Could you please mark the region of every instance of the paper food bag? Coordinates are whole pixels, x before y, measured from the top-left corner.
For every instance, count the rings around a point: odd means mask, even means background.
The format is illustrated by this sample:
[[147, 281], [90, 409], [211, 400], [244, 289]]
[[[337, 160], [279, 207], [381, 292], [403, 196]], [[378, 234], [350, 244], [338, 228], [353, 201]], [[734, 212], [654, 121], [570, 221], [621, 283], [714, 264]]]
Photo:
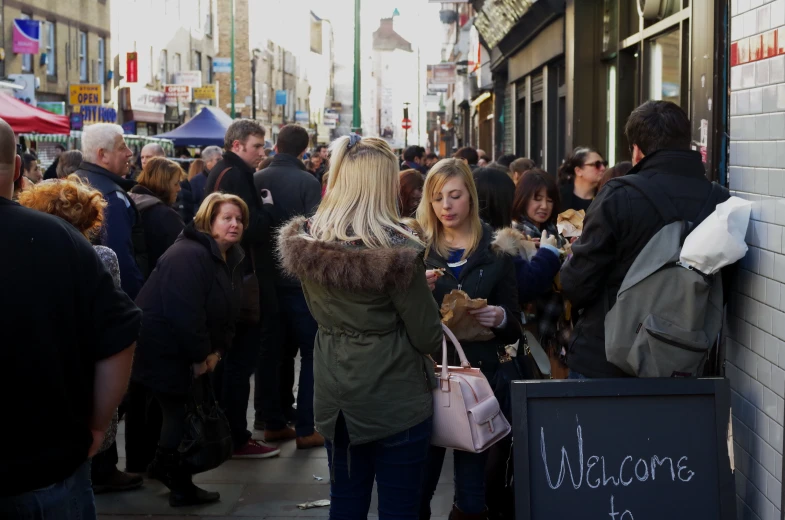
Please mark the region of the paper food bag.
[[455, 334], [456, 338], [462, 341], [486, 341], [495, 337], [494, 333], [488, 328], [480, 324], [475, 317], [469, 314], [469, 311], [479, 309], [487, 306], [487, 300], [483, 299], [473, 299], [469, 298], [468, 294], [460, 290], [454, 290], [445, 296], [441, 308], [442, 322]]
[[732, 197], [725, 202], [716, 206], [716, 210], [688, 235], [682, 248], [680, 259], [682, 263], [690, 266], [705, 274], [712, 274], [744, 257], [748, 249], [745, 240], [750, 217], [752, 203], [737, 197]]
[[582, 233], [585, 214], [584, 210], [577, 211], [570, 209], [558, 215], [557, 224], [557, 228], [559, 233], [566, 238], [580, 237]]

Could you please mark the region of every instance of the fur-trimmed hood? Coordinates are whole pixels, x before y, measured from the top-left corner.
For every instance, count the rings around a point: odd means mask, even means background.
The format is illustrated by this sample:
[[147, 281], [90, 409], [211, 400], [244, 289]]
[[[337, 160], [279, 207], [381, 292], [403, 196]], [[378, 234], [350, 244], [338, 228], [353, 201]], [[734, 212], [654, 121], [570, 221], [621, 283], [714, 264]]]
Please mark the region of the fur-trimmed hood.
[[284, 272], [303, 281], [309, 280], [321, 285], [348, 291], [382, 291], [388, 289], [404, 289], [409, 286], [416, 271], [418, 263], [422, 264], [423, 247], [410, 240], [404, 245], [395, 247], [373, 249], [336, 242], [329, 243], [313, 239], [305, 230], [306, 218], [296, 217], [281, 227], [278, 236], [278, 250], [280, 265]]
[[526, 260], [530, 260], [535, 255], [537, 251], [535, 244], [531, 241], [526, 239], [522, 232], [514, 228], [510, 227], [501, 229], [495, 233], [492, 245], [493, 250], [499, 252], [508, 254], [514, 257], [520, 257]]

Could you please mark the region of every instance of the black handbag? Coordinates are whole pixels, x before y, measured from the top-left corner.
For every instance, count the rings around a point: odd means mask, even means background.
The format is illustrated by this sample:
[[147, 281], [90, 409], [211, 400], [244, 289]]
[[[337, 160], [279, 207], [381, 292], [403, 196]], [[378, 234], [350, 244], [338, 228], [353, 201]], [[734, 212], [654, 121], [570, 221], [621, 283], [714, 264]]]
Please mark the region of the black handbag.
[[534, 363], [528, 352], [528, 347], [526, 335], [522, 333], [517, 357], [512, 357], [508, 354], [503, 346], [498, 347], [497, 352], [499, 364], [491, 382], [490, 382], [501, 409], [507, 420], [512, 424], [512, 411], [511, 382], [519, 380], [539, 379]]
[[210, 378], [204, 375], [194, 379], [192, 400], [189, 404], [185, 419], [185, 432], [178, 449], [181, 459], [181, 464], [192, 474], [202, 473], [217, 467], [230, 458], [233, 452], [233, 446], [229, 422], [217, 403]]

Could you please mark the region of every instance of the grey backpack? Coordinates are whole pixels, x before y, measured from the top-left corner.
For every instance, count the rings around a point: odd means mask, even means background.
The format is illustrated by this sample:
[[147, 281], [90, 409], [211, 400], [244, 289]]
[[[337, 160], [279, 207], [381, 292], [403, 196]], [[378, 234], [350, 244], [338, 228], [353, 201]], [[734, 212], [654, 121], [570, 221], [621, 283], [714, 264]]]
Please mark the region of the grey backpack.
[[651, 181], [639, 175], [629, 175], [616, 180], [635, 189], [645, 196], [659, 212], [666, 225], [645, 245], [626, 275], [618, 292], [615, 305], [605, 315], [605, 347], [607, 360], [628, 374], [639, 377], [687, 377], [700, 375], [712, 347], [720, 332], [723, 318], [723, 295], [721, 274], [706, 275], [679, 262], [681, 249], [685, 238], [694, 227], [714, 211], [716, 204], [722, 201], [726, 190], [715, 183], [703, 209], [694, 223], [683, 221], [669, 198]]

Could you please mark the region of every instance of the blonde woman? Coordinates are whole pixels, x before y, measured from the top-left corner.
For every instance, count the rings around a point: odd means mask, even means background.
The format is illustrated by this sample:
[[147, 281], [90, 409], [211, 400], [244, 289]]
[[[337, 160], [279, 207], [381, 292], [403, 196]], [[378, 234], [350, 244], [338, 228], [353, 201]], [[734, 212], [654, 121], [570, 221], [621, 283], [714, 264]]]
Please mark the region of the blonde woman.
[[175, 162], [165, 158], [155, 157], [148, 160], [143, 170], [137, 178], [137, 185], [130, 190], [130, 196], [134, 201], [141, 216], [147, 250], [149, 272], [144, 274], [147, 279], [155, 267], [159, 258], [175, 241], [184, 228], [184, 223], [179, 214], [173, 207], [180, 189], [180, 182], [185, 176], [181, 167]]
[[191, 474], [182, 466], [177, 449], [184, 434], [187, 404], [194, 379], [214, 370], [231, 343], [240, 309], [242, 270], [237, 268], [246, 256], [239, 244], [249, 221], [248, 207], [241, 199], [233, 195], [214, 193], [206, 198], [192, 223], [185, 227], [181, 237], [159, 260], [158, 265], [135, 301], [144, 313], [134, 361], [132, 380], [154, 394], [163, 411], [163, 423], [154, 460], [149, 469], [150, 477], [162, 481], [171, 491], [169, 502], [174, 507], [213, 502], [219, 500], [219, 494], [201, 489], [193, 484]]
[[[422, 199], [417, 212], [417, 219], [422, 227], [427, 245], [425, 260], [428, 267], [427, 278], [437, 304], [441, 304], [445, 296], [455, 289], [462, 289], [472, 298], [487, 299], [488, 306], [471, 312], [477, 322], [494, 332], [492, 338], [486, 341], [464, 341], [462, 346], [472, 366], [480, 368], [489, 380], [493, 381], [499, 362], [499, 354], [504, 352], [504, 346], [515, 343], [521, 336], [516, 275], [512, 256], [497, 253], [492, 247], [494, 231], [480, 220], [477, 190], [469, 166], [461, 159], [444, 159], [433, 167], [426, 178]], [[484, 482], [487, 453], [475, 454], [455, 450], [455, 502], [451, 516], [455, 520], [481, 519], [487, 517]], [[430, 502], [438, 482], [445, 453], [445, 448], [432, 447], [420, 518], [430, 518]], [[438, 277], [435, 269], [443, 269], [444, 276]]]
[[362, 139], [355, 134], [336, 140], [332, 146], [332, 164], [326, 197], [312, 219], [296, 218], [282, 228], [278, 244], [284, 270], [301, 280], [308, 305], [319, 326], [313, 361], [315, 388], [314, 412], [316, 428], [326, 439], [331, 475], [331, 518], [366, 518], [375, 479], [378, 487], [379, 517], [417, 519], [432, 427], [432, 396], [433, 365], [426, 356], [440, 350], [442, 336], [439, 311], [426, 283], [422, 244], [400, 221], [397, 206], [400, 179], [396, 158], [386, 141], [375, 138]]

